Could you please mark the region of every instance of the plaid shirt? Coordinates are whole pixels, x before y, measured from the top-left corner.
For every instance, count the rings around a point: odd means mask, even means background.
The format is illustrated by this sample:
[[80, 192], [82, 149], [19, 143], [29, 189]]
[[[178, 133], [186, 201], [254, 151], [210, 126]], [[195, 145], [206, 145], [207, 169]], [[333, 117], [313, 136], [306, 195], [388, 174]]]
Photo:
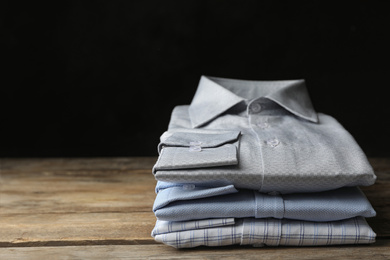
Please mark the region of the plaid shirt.
[[185, 248], [201, 246], [222, 246], [240, 244], [238, 245], [269, 246], [311, 246], [330, 245], [353, 244], [365, 244], [375, 242], [376, 235], [363, 217], [356, 217], [350, 219], [338, 221], [326, 222], [316, 222], [292, 220], [284, 219], [280, 220], [271, 218], [261, 219], [248, 218], [238, 219], [216, 219], [182, 222], [157, 221], [156, 225], [152, 233], [156, 241], [178, 248]]

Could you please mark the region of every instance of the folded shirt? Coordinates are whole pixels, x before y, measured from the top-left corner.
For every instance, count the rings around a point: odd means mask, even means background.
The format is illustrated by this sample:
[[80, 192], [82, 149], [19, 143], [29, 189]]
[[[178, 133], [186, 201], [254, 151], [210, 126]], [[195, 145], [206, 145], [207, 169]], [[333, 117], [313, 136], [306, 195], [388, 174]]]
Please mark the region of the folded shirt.
[[271, 218], [261, 219], [250, 218], [238, 219], [216, 219], [182, 222], [157, 221], [154, 229], [151, 234], [157, 242], [161, 242], [176, 248], [187, 248], [201, 246], [225, 246], [229, 245], [276, 246], [311, 246], [332, 245], [355, 244], [366, 244], [375, 242], [376, 235], [363, 217], [356, 217], [350, 219], [338, 221], [326, 222], [317, 222], [290, 220], [284, 219], [280, 220]]
[[190, 105], [178, 106], [174, 108], [167, 131], [163, 134], [158, 148], [159, 157], [153, 168], [155, 178], [161, 181], [181, 183], [195, 183], [218, 182], [228, 185], [233, 184], [236, 188], [257, 190], [264, 193], [277, 191], [281, 193], [314, 192], [337, 189], [346, 186], [365, 186], [373, 184], [376, 178], [372, 168], [363, 152], [352, 136], [331, 116], [316, 112], [313, 107], [303, 80], [265, 81], [252, 81], [228, 79], [202, 76], [198, 88]]
[[267, 218], [271, 217], [280, 219], [284, 218], [313, 221], [332, 221], [350, 218], [358, 216], [369, 217], [373, 217], [376, 213], [368, 200], [362, 191], [357, 187], [346, 187], [335, 190], [316, 193], [304, 193], [286, 194], [282, 195], [276, 194], [270, 195], [251, 190], [237, 190], [233, 185], [229, 185], [221, 187], [205, 187], [185, 184], [181, 186], [177, 184], [170, 185], [167, 183], [156, 185], [158, 192], [153, 206], [153, 210], [158, 220], [183, 221], [195, 219], [226, 218], [230, 217], [237, 218], [245, 218], [249, 217], [262, 218]]

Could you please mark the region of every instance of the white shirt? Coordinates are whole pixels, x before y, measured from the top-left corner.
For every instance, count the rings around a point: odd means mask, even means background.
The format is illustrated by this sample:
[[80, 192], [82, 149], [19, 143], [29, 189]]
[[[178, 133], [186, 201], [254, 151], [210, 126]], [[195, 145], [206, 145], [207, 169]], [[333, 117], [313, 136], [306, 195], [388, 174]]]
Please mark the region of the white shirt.
[[159, 157], [153, 169], [156, 179], [160, 181], [179, 183], [213, 183], [217, 186], [233, 184], [237, 188], [253, 189], [262, 192], [278, 192], [282, 193], [305, 192], [315, 192], [335, 189], [346, 186], [370, 185], [375, 182], [376, 176], [364, 153], [351, 135], [333, 117], [315, 111], [311, 102], [303, 80], [276, 81], [252, 81], [228, 79], [202, 76], [197, 90], [191, 104], [178, 106], [173, 110], [168, 129], [161, 137], [159, 148]]

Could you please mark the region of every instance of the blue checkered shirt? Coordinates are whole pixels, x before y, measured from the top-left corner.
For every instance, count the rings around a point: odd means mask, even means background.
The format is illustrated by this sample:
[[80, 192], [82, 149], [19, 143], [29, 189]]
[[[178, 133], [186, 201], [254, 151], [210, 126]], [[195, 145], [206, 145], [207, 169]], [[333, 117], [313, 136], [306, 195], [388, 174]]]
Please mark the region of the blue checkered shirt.
[[332, 245], [355, 244], [365, 244], [375, 242], [376, 235], [362, 216], [349, 219], [330, 222], [314, 222], [283, 219], [281, 220], [272, 218], [260, 219], [251, 218], [237, 219], [230, 218], [224, 219], [218, 219], [198, 220], [183, 222], [157, 221], [156, 225], [151, 234], [155, 240], [176, 248], [185, 248], [201, 246], [216, 246], [239, 245], [266, 246], [313, 246]]

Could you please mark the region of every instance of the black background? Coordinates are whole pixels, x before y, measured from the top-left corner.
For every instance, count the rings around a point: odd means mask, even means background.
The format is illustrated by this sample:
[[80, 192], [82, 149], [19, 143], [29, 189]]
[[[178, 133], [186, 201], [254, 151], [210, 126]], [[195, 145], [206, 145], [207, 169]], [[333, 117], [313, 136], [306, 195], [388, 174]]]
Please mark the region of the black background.
[[367, 1], [258, 1], [241, 0], [190, 1], [122, 1], [25, 1], [3, 1], [0, 5], [3, 48], [1, 62], [1, 130], [0, 157], [144, 156], [157, 155], [156, 148], [160, 135], [167, 127], [171, 111], [175, 105], [190, 103], [201, 75], [258, 80], [272, 80], [304, 78], [316, 110], [334, 116], [352, 134], [368, 156], [389, 156], [390, 111], [388, 102], [389, 74], [389, 10], [387, 2]]

